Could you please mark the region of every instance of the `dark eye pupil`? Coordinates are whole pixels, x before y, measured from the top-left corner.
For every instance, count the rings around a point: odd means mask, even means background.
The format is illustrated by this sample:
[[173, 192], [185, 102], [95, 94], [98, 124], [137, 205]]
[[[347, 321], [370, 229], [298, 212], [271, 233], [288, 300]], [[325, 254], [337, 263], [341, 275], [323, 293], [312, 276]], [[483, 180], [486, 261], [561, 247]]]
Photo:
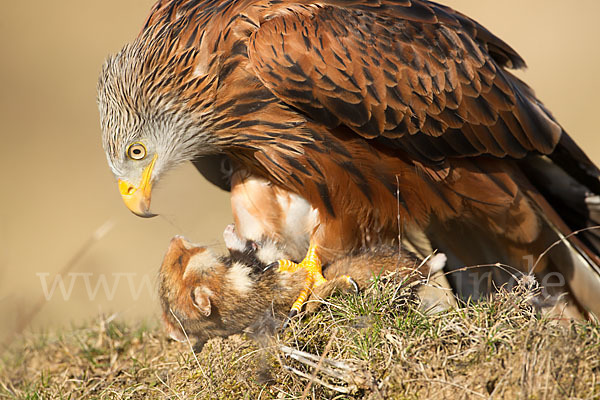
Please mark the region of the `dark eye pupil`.
[[140, 160], [144, 158], [146, 154], [146, 150], [144, 146], [141, 144], [137, 143], [132, 145], [127, 149], [127, 155], [131, 158], [136, 160]]

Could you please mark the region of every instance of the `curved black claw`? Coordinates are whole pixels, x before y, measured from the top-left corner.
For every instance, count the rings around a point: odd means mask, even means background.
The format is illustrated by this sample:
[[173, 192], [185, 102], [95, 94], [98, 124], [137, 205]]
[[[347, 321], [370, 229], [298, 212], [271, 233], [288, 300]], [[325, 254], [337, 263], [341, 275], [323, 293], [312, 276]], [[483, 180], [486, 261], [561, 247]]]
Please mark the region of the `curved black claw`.
[[348, 281], [352, 286], [354, 290], [355, 294], [357, 294], [359, 293], [359, 289], [358, 285], [355, 281], [355, 280], [350, 277], [348, 277]]
[[282, 330], [286, 330], [290, 323], [292, 318], [296, 316], [298, 313], [299, 312], [295, 309], [292, 309], [289, 313], [287, 318], [282, 327]]
[[274, 267], [279, 267], [279, 262], [277, 261], [274, 262], [266, 266], [263, 270], [263, 272], [267, 271]]

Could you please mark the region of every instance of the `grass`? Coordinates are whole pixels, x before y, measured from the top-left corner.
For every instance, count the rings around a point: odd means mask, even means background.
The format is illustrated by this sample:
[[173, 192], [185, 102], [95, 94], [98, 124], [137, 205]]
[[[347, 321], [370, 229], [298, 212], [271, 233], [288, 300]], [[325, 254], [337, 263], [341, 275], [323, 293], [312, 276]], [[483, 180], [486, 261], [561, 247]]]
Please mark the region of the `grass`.
[[41, 399], [115, 398], [226, 399], [342, 399], [505, 398], [544, 399], [569, 398], [600, 398], [600, 327], [590, 322], [561, 323], [541, 317], [530, 304], [535, 292], [519, 285], [511, 292], [503, 291], [493, 299], [438, 313], [424, 311], [412, 289], [400, 286], [392, 277], [378, 282], [359, 295], [338, 295], [328, 299], [317, 313], [296, 320], [276, 338], [263, 336], [252, 340], [240, 335], [209, 341], [201, 353], [193, 355], [188, 344], [170, 342], [156, 324], [126, 323], [103, 318], [85, 325], [57, 333], [27, 334], [4, 355], [0, 364], [0, 398]]

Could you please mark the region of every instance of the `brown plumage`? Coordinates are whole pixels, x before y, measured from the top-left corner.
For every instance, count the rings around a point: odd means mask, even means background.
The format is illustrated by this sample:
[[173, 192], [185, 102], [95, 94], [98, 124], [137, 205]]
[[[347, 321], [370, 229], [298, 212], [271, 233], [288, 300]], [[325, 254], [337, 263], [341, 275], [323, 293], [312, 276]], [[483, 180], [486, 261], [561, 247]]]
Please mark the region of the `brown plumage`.
[[[589, 195], [600, 194], [599, 172], [526, 85], [508, 71], [526, 64], [512, 48], [473, 20], [449, 8], [424, 0], [283, 1], [279, 0], [174, 0], [157, 2], [138, 38], [106, 63], [99, 82], [99, 100], [106, 153], [127, 204], [137, 214], [149, 216], [149, 189], [162, 173], [180, 162], [219, 155], [229, 158], [236, 168], [306, 200], [317, 217], [307, 235], [321, 250], [325, 260], [372, 242], [393, 240], [401, 229], [409, 236], [427, 237], [431, 245], [449, 254], [451, 266], [502, 262], [527, 271], [529, 255], [536, 259], [551, 243], [575, 230], [595, 224], [588, 214]], [[588, 232], [556, 248], [535, 267], [562, 273], [583, 307], [600, 313], [599, 248], [596, 236]], [[128, 152], [132, 143], [141, 143], [147, 150], [140, 159]], [[569, 190], [555, 190], [554, 181], [558, 181]]]

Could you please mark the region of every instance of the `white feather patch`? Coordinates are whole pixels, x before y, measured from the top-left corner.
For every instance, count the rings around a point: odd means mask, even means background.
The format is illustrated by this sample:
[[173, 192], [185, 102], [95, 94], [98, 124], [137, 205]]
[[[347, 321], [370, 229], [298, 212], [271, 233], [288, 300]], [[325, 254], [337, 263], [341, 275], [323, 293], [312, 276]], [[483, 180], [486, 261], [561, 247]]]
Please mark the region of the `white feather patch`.
[[443, 269], [446, 263], [447, 259], [446, 255], [443, 253], [439, 253], [434, 255], [427, 261], [427, 263], [431, 270], [431, 274], [433, 274]]
[[309, 202], [304, 198], [292, 193], [286, 193], [287, 196], [279, 194], [277, 195], [277, 199], [283, 210], [285, 210], [285, 229], [288, 234], [310, 233], [314, 227], [313, 214], [316, 210], [312, 208]]
[[310, 236], [319, 223], [319, 213], [317, 209], [313, 208], [306, 199], [298, 195], [291, 193], [277, 194], [277, 200], [285, 214], [285, 222], [282, 228], [282, 240], [286, 245], [286, 251], [288, 251], [290, 256], [301, 257], [308, 247]]

